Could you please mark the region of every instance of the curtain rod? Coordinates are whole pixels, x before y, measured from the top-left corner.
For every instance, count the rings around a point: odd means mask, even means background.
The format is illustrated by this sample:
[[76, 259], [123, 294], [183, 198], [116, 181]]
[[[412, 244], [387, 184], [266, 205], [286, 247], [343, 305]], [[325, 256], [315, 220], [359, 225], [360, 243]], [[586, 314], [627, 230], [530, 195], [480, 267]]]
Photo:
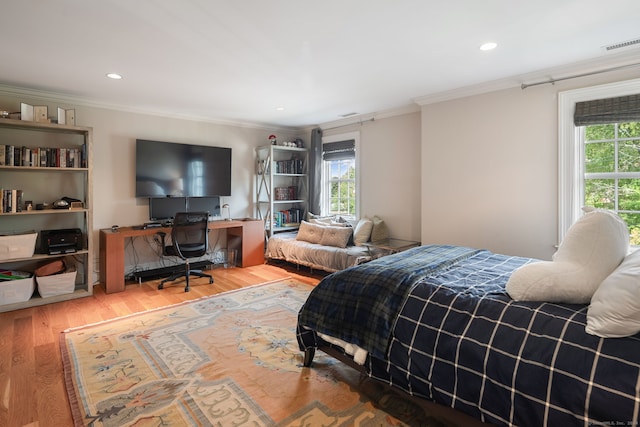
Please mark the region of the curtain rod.
[[606, 69], [592, 72], [575, 75], [562, 78], [552, 79], [545, 81], [527, 84], [523, 83], [520, 88], [523, 90], [529, 87], [534, 86], [546, 84], [555, 84], [555, 82], [567, 80], [582, 77], [594, 75], [623, 69], [638, 66], [640, 66], [640, 63], [635, 63]]
[[328, 128], [324, 128], [321, 130], [330, 130], [345, 127], [354, 125], [359, 124], [362, 126], [365, 122], [371, 122], [375, 121], [375, 117], [373, 117], [367, 120], [361, 120], [358, 122], [350, 123], [336, 126]]

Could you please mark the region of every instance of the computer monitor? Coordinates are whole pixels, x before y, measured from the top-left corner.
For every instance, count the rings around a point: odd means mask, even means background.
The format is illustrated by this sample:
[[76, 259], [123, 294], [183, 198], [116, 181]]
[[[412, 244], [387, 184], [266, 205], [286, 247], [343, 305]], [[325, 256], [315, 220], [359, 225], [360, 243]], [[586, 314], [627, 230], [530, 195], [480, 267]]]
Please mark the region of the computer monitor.
[[164, 197], [160, 198], [149, 198], [149, 217], [151, 221], [167, 221], [172, 220], [177, 212], [187, 212], [187, 198], [183, 197]]
[[210, 218], [220, 217], [221, 213], [220, 206], [220, 197], [216, 196], [210, 196], [208, 197], [191, 197], [187, 198], [187, 212], [201, 212], [205, 211], [209, 213]]

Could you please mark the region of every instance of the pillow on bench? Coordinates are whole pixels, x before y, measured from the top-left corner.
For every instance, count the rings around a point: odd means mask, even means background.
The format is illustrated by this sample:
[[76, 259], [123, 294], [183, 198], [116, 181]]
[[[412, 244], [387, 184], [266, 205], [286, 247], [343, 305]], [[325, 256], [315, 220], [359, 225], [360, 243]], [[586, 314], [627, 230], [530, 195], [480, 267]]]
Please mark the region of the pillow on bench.
[[351, 237], [352, 233], [351, 227], [337, 226], [324, 226], [324, 231], [321, 239], [319, 243], [326, 246], [331, 246], [343, 248], [346, 248]]
[[327, 246], [346, 248], [352, 233], [351, 227], [337, 226], [330, 226], [310, 223], [306, 221], [302, 221], [300, 227], [296, 236], [296, 240], [300, 240]]
[[385, 222], [379, 216], [375, 215], [372, 219], [373, 226], [372, 227], [370, 239], [372, 242], [385, 240], [389, 238], [389, 231], [387, 226]]
[[370, 240], [371, 232], [373, 228], [373, 221], [370, 219], [365, 217], [360, 219], [355, 227], [353, 234], [354, 234], [354, 244], [358, 246], [369, 241]]

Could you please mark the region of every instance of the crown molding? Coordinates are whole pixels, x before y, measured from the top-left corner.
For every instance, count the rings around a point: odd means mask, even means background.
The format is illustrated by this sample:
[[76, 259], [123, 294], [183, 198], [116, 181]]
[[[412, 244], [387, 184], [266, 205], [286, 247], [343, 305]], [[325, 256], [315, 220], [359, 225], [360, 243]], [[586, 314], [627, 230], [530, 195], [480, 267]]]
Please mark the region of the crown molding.
[[212, 124], [245, 128], [275, 132], [305, 132], [315, 127], [338, 127], [407, 114], [421, 111], [417, 104], [411, 104], [398, 108], [360, 115], [353, 116], [337, 121], [327, 122], [317, 125], [296, 126], [292, 127], [240, 121], [215, 119], [206, 117], [169, 112], [160, 110], [137, 108], [125, 105], [100, 102], [77, 96], [29, 88], [0, 84], [0, 94], [18, 97], [28, 97], [53, 103], [65, 103], [71, 106], [82, 106], [138, 114], [208, 123]]
[[372, 113], [350, 116], [350, 117], [334, 121], [324, 122], [316, 126], [311, 127], [319, 127], [326, 130], [353, 125], [361, 125], [367, 122], [404, 115], [414, 113], [420, 112], [420, 106], [415, 104], [409, 104], [402, 107]]
[[628, 66], [638, 62], [640, 48], [634, 46], [616, 54], [609, 53], [603, 56], [563, 66], [541, 70], [496, 80], [412, 98], [413, 103], [402, 107], [358, 115], [339, 120], [321, 123], [317, 125], [309, 125], [289, 127], [247, 121], [215, 119], [208, 117], [171, 112], [149, 108], [138, 108], [125, 105], [97, 101], [78, 96], [36, 89], [0, 84], [0, 94], [21, 97], [29, 97], [54, 103], [66, 103], [73, 106], [83, 106], [159, 117], [185, 120], [273, 132], [304, 132], [315, 127], [326, 129], [348, 126], [418, 112], [422, 106], [450, 100], [518, 87], [522, 87], [522, 84], [543, 83], [556, 79], [562, 79], [575, 74], [596, 73], [611, 68]]
[[26, 97], [35, 98], [41, 101], [47, 102], [68, 104], [70, 106], [81, 106], [135, 114], [150, 115], [156, 117], [185, 120], [219, 125], [269, 131], [292, 132], [298, 132], [304, 128], [298, 127], [290, 127], [251, 122], [230, 120], [214, 119], [207, 117], [170, 112], [145, 108], [139, 108], [123, 105], [97, 101], [82, 97], [36, 89], [0, 84], [0, 94], [17, 97]]
[[563, 79], [582, 76], [575, 74], [584, 74], [605, 72], [610, 68], [630, 66], [638, 63], [640, 51], [637, 47], [623, 52], [599, 57], [562, 66], [540, 70], [474, 85], [422, 96], [412, 99], [416, 104], [423, 106], [440, 102], [502, 90], [520, 87], [524, 84], [531, 84], [550, 83], [555, 79]]

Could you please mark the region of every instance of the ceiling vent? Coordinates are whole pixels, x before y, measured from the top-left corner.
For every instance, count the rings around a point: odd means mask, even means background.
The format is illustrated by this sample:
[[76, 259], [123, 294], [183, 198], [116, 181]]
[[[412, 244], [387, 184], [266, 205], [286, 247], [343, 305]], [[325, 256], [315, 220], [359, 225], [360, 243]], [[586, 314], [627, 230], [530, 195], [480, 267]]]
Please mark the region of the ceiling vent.
[[632, 46], [638, 44], [640, 44], [640, 38], [636, 39], [619, 43], [607, 46], [604, 48], [608, 51], [627, 47]]

